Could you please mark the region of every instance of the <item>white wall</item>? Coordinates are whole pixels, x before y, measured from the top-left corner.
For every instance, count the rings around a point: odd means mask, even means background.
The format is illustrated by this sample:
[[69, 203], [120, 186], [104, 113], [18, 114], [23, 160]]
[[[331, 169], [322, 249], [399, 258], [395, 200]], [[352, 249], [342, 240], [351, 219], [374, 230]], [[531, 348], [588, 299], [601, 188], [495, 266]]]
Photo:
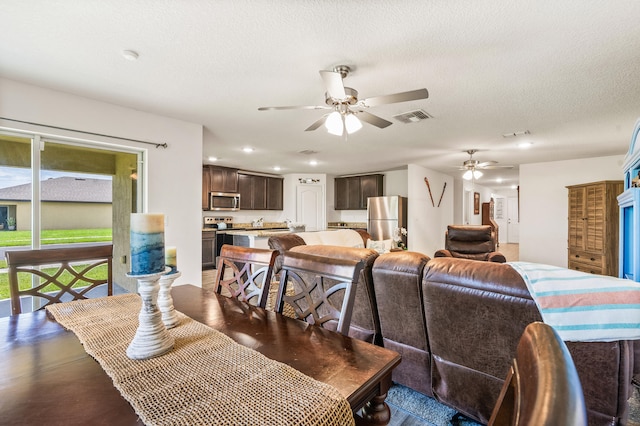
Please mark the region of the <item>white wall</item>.
[[[439, 249], [444, 248], [445, 232], [449, 224], [453, 223], [454, 199], [454, 177], [416, 165], [409, 164], [407, 169], [408, 199], [408, 250], [420, 252], [430, 257]], [[433, 205], [424, 179], [428, 177], [434, 201]], [[440, 207], [437, 206], [445, 181], [447, 185]]]
[[167, 149], [131, 142], [23, 124], [0, 119], [0, 126], [12, 129], [45, 133], [51, 136], [75, 137], [79, 139], [145, 149], [147, 153], [148, 179], [146, 183], [146, 200], [149, 212], [164, 213], [166, 218], [165, 244], [178, 247], [178, 267], [182, 274], [175, 284], [188, 283], [201, 286], [201, 214], [202, 126], [166, 117], [126, 108], [65, 93], [28, 85], [5, 79], [0, 79], [0, 116], [13, 119], [153, 142], [168, 143]]
[[622, 164], [624, 155], [520, 165], [520, 260], [567, 267], [568, 203], [568, 191], [565, 186], [608, 180], [623, 180]]

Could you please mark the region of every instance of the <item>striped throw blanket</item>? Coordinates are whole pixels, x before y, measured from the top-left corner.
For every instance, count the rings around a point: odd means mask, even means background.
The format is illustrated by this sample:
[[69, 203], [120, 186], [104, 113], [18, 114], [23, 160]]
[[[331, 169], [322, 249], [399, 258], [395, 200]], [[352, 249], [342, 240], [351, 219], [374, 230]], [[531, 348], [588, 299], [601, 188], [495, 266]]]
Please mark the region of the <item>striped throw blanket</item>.
[[640, 283], [625, 279], [590, 274], [550, 265], [522, 262], [508, 262], [522, 276], [540, 312], [544, 322], [553, 327], [564, 341], [607, 341], [640, 339]]

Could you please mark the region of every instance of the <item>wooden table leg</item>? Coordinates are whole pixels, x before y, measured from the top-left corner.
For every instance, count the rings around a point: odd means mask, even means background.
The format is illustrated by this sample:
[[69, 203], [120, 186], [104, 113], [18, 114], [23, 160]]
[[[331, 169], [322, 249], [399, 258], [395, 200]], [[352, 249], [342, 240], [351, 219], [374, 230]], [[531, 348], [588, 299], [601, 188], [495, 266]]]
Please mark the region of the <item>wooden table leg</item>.
[[379, 385], [379, 394], [370, 401], [365, 404], [361, 411], [363, 424], [372, 425], [386, 425], [390, 422], [391, 414], [389, 406], [385, 402], [389, 388], [391, 387], [391, 374], [382, 379]]

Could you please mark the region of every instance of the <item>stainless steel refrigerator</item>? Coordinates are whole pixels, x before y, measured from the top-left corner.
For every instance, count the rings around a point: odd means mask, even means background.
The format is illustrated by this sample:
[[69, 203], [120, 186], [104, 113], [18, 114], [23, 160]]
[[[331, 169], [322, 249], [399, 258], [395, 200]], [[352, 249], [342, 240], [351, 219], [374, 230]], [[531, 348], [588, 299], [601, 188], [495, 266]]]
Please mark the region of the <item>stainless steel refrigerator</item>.
[[[372, 197], [368, 198], [367, 207], [368, 224], [367, 229], [373, 240], [382, 240], [393, 239], [397, 228], [406, 228], [407, 222], [407, 198], [399, 196], [385, 196], [381, 197]], [[406, 236], [401, 236], [406, 247]]]

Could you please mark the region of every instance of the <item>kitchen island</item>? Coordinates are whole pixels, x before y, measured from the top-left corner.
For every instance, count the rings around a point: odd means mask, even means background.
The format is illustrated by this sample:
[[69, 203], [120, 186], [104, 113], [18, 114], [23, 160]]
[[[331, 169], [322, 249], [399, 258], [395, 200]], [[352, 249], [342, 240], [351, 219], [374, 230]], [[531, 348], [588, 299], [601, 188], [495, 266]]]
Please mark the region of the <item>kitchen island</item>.
[[225, 235], [233, 237], [233, 245], [256, 248], [269, 248], [268, 243], [269, 236], [287, 234], [292, 232], [288, 230], [255, 229], [257, 230], [235, 230], [227, 231]]

